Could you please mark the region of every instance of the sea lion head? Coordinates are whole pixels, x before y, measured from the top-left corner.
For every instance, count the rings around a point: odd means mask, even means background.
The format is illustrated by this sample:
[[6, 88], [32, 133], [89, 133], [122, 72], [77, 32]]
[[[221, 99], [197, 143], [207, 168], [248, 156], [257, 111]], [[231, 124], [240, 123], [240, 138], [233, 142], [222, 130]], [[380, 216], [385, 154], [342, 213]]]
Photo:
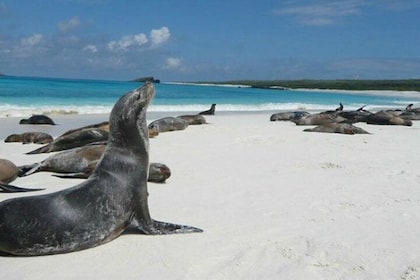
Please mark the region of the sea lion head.
[[153, 83], [147, 81], [143, 86], [132, 91], [121, 97], [114, 106], [110, 116], [110, 142], [113, 143], [117, 142], [120, 144], [131, 144], [148, 141], [148, 131], [146, 119], [146, 111], [155, 94], [155, 89]]

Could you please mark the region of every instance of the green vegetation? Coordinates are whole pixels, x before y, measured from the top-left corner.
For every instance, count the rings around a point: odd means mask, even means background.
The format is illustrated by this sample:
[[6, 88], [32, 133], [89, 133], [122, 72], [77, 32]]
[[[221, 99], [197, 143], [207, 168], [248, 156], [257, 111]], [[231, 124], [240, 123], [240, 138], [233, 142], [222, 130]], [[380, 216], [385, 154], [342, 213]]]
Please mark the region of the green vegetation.
[[150, 76], [146, 77], [141, 77], [133, 80], [130, 82], [147, 82], [147, 81], [155, 83], [159, 83], [160, 81], [159, 79], [155, 79], [153, 76]]
[[420, 79], [392, 80], [316, 80], [304, 79], [302, 80], [242, 80], [218, 82], [213, 82], [216, 84], [223, 84], [246, 85], [259, 88], [277, 88], [275, 87], [297, 89], [295, 88], [316, 89], [325, 89], [348, 90], [384, 90], [407, 91], [420, 91]]

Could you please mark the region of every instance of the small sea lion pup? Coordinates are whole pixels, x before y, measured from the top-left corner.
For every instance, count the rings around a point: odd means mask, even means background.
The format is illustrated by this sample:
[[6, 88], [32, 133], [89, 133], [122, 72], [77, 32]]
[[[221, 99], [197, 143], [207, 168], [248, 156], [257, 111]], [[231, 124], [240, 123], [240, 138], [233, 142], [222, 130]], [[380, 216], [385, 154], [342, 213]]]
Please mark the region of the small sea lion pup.
[[110, 135], [107, 147], [95, 171], [87, 180], [76, 186], [60, 191], [40, 196], [31, 196], [6, 200], [0, 203], [0, 253], [26, 256], [65, 253], [94, 247], [110, 241], [119, 236], [128, 227], [141, 233], [153, 235], [162, 234], [202, 232], [202, 230], [192, 227], [167, 223], [153, 220], [150, 215], [148, 205], [147, 176], [149, 161], [149, 151], [148, 130], [146, 120], [146, 109], [155, 92], [153, 84], [146, 82], [144, 86], [129, 93], [120, 98], [115, 105], [110, 115]]

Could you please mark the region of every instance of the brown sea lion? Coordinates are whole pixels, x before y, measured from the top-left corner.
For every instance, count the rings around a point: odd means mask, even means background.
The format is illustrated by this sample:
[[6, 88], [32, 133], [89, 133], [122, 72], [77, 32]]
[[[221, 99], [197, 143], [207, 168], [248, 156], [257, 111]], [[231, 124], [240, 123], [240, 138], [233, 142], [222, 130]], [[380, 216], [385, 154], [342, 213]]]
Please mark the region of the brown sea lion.
[[18, 134], [12, 134], [5, 138], [4, 142], [8, 143], [13, 142], [21, 142], [24, 144], [32, 143], [39, 144], [45, 144], [49, 143], [53, 141], [53, 137], [49, 134], [42, 132], [24, 132], [26, 133]]
[[29, 152], [26, 154], [34, 154], [54, 152], [59, 151], [71, 149], [76, 147], [80, 147], [91, 143], [107, 141], [108, 140], [109, 132], [101, 129], [95, 128], [86, 128], [88, 129], [77, 130], [71, 133], [63, 135], [55, 139], [50, 143], [42, 147]]
[[9, 183], [13, 181], [17, 178], [20, 171], [18, 167], [12, 162], [10, 160], [4, 159], [0, 159], [0, 192], [8, 193], [17, 192], [22, 192], [37, 191], [42, 189], [30, 189], [17, 187], [9, 184]]
[[325, 124], [317, 126], [313, 128], [304, 129], [305, 132], [314, 132], [331, 133], [350, 134], [348, 135], [361, 134], [369, 134], [368, 132], [363, 129], [347, 123], [327, 123], [329, 124]]
[[176, 117], [183, 119], [187, 121], [189, 125], [197, 125], [206, 124], [206, 120], [203, 115], [199, 115], [199, 114], [197, 115], [183, 115]]

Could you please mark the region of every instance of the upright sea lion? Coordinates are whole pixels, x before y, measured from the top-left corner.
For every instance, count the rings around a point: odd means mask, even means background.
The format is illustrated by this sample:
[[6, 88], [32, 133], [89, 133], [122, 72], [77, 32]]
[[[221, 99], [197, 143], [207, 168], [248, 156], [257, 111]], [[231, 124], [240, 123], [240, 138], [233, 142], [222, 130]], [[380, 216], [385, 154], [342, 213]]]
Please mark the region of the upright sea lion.
[[45, 115], [33, 115], [29, 118], [20, 120], [19, 124], [33, 124], [37, 125], [42, 124], [51, 125], [55, 125], [54, 121], [49, 117]]
[[152, 219], [149, 212], [148, 203], [147, 178], [149, 158], [149, 151], [148, 130], [146, 120], [146, 109], [155, 92], [153, 84], [146, 81], [144, 86], [129, 93], [120, 98], [115, 105], [110, 115], [110, 136], [105, 152], [93, 174], [87, 180], [76, 186], [57, 192], [39, 196], [33, 196], [11, 199], [0, 202], [0, 252], [7, 254], [27, 256], [65, 253], [94, 247], [110, 241], [117, 237], [129, 227], [143, 234], [161, 234], [203, 232], [202, 230], [192, 227], [161, 222]]
[[216, 104], [212, 104], [210, 108], [210, 109], [203, 111], [198, 114], [202, 115], [214, 115], [215, 113]]
[[9, 142], [21, 142], [24, 144], [32, 143], [39, 144], [45, 144], [49, 143], [53, 141], [53, 137], [50, 135], [46, 133], [42, 132], [24, 132], [26, 133], [18, 134], [12, 134], [5, 138], [4, 142], [8, 143]]

